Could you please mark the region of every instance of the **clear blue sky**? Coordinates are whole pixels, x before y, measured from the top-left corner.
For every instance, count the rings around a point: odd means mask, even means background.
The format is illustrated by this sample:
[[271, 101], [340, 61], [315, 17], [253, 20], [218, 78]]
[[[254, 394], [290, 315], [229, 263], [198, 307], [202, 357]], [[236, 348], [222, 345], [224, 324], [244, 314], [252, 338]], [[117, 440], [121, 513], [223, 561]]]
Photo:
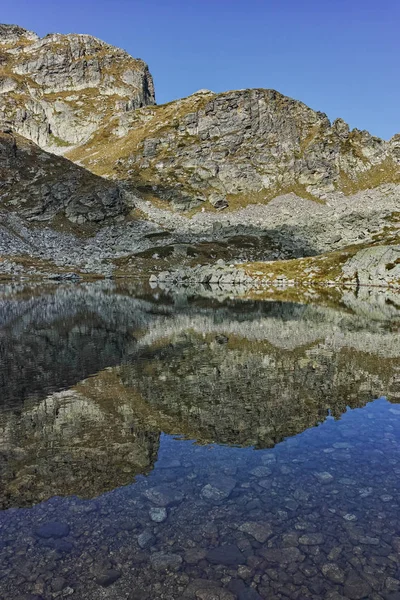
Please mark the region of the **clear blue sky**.
[[221, 91], [254, 87], [272, 88], [304, 102], [313, 108], [327, 113], [330, 118], [342, 117], [353, 127], [364, 129], [386, 139], [400, 131], [400, 82], [399, 69], [400, 47], [400, 0], [124, 0], [1, 0], [1, 22], [18, 24], [43, 35], [50, 32], [90, 33], [130, 52], [133, 56], [143, 58], [149, 65], [155, 81], [157, 102], [161, 103], [190, 94], [201, 88]]

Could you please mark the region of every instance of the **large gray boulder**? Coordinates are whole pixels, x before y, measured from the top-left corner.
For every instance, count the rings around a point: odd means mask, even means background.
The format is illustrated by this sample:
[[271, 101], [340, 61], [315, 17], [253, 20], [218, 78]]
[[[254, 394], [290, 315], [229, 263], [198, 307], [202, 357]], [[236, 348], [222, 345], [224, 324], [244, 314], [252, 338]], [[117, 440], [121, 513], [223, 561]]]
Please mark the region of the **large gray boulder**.
[[346, 279], [355, 280], [359, 285], [394, 286], [400, 286], [400, 244], [393, 246], [374, 246], [365, 248], [356, 253], [352, 258], [347, 261], [343, 267], [343, 274]]

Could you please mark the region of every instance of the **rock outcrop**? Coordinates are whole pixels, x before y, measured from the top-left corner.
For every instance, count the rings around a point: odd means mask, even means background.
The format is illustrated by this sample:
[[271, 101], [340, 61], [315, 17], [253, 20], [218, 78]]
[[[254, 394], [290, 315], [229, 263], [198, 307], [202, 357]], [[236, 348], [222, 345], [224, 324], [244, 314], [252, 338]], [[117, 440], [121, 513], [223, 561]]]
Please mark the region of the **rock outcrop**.
[[69, 149], [88, 140], [95, 131], [101, 128], [105, 120], [114, 114], [123, 113], [155, 102], [153, 79], [147, 66], [142, 60], [133, 58], [126, 52], [89, 35], [67, 34], [50, 34], [41, 39], [34, 33], [13, 25], [0, 25], [0, 121], [9, 123], [15, 131], [35, 142], [45, 149], [58, 154], [63, 154]]
[[370, 135], [367, 131], [351, 130], [340, 118], [331, 124], [327, 116], [273, 90], [255, 89], [215, 94], [204, 90], [187, 98], [156, 107], [149, 107], [112, 119], [106, 129], [106, 146], [102, 148], [104, 137], [92, 138], [86, 146], [71, 153], [71, 158], [82, 161], [86, 166], [96, 172], [132, 181], [150, 196], [162, 197], [183, 210], [202, 204], [207, 209], [229, 207], [233, 209], [255, 202], [265, 203], [277, 195], [292, 191], [303, 197], [325, 199], [327, 194], [336, 190], [348, 194], [384, 183], [400, 181], [400, 169], [397, 140], [386, 142]]
[[350, 259], [345, 263], [342, 269], [343, 277], [355, 282], [359, 285], [367, 285], [400, 286], [400, 246], [375, 246], [365, 248], [359, 251]]

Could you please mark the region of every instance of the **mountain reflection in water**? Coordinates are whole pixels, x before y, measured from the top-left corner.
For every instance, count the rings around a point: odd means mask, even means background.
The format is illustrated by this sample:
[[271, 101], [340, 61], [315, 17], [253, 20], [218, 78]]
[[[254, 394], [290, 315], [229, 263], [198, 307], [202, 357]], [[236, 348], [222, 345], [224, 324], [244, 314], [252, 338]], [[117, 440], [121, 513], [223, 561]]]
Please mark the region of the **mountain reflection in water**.
[[397, 300], [378, 293], [367, 298], [348, 292], [337, 307], [224, 299], [220, 301], [189, 296], [158, 297], [141, 290], [100, 283], [32, 290], [0, 287], [0, 389], [0, 508], [0, 528], [0, 598], [51, 598], [74, 593], [76, 598], [186, 598], [240, 600], [263, 598], [390, 598], [400, 585], [398, 477], [400, 473], [400, 345]]

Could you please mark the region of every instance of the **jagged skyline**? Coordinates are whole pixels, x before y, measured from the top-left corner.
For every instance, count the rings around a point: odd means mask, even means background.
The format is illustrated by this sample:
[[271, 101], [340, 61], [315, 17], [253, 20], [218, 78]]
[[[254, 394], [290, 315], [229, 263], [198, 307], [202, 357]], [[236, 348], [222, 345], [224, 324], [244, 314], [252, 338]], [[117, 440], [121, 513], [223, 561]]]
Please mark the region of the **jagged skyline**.
[[397, 103], [399, 89], [396, 60], [400, 43], [395, 29], [400, 9], [393, 0], [377, 5], [369, 1], [362, 3], [358, 0], [348, 5], [340, 3], [331, 8], [311, 0], [301, 4], [301, 8], [292, 0], [274, 5], [270, 2], [234, 0], [228, 4], [207, 1], [189, 5], [180, 0], [164, 3], [158, 0], [150, 4], [137, 1], [118, 0], [114, 2], [89, 0], [83, 5], [75, 0], [65, 5], [42, 0], [31, 3], [24, 0], [17, 0], [2, 10], [2, 22], [20, 24], [42, 36], [50, 32], [85, 32], [105, 40], [148, 62], [155, 79], [158, 104], [188, 95], [203, 87], [218, 92], [234, 89], [261, 87], [274, 89], [304, 102], [312, 108], [326, 112], [331, 120], [340, 116], [353, 127], [365, 129], [386, 140], [400, 131]]

